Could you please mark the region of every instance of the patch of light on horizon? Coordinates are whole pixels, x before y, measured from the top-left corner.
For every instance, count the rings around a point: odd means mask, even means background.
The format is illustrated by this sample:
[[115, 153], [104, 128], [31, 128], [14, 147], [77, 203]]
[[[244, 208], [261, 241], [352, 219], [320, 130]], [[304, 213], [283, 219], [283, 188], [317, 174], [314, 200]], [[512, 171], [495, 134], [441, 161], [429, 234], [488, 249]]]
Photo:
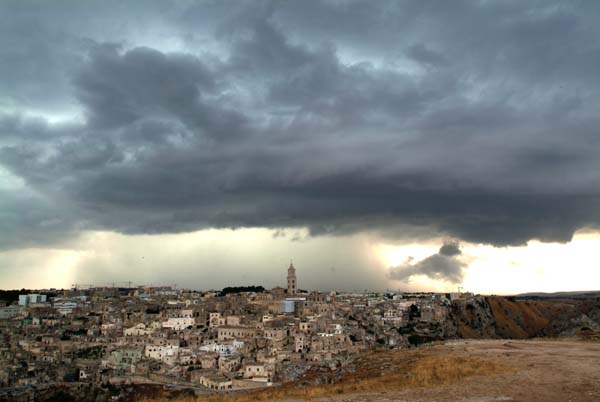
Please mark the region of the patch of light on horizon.
[[73, 283], [77, 267], [84, 258], [87, 258], [87, 252], [79, 250], [53, 249], [41, 249], [34, 248], [30, 249], [23, 249], [8, 251], [0, 253], [0, 260], [9, 259], [13, 259], [18, 265], [11, 268], [19, 270], [21, 274], [2, 277], [3, 288], [7, 289], [24, 287], [36, 289], [53, 288], [69, 288]]
[[[430, 239], [426, 241], [402, 244], [385, 243], [367, 233], [353, 235], [348, 237], [322, 236], [311, 237], [306, 229], [292, 228], [273, 229], [262, 228], [206, 229], [194, 232], [177, 234], [129, 235], [110, 232], [85, 232], [78, 238], [63, 244], [63, 248], [15, 250], [0, 253], [0, 259], [6, 267], [2, 281], [9, 287], [65, 287], [76, 281], [101, 285], [113, 281], [130, 280], [146, 284], [178, 282], [193, 288], [204, 289], [249, 283], [260, 283], [270, 286], [284, 284], [286, 267], [292, 257], [308, 289], [327, 287], [334, 290], [350, 290], [368, 286], [373, 290], [426, 291], [447, 292], [456, 291], [458, 285], [420, 275], [411, 275], [409, 282], [391, 280], [387, 278], [391, 266], [402, 265], [412, 256], [411, 265], [438, 252], [443, 239]], [[590, 290], [600, 282], [600, 273], [594, 265], [600, 240], [600, 231], [579, 231], [570, 243], [563, 244], [532, 241], [525, 246], [503, 248], [462, 242], [460, 260], [467, 263], [462, 284], [463, 290], [484, 294], [511, 294], [538, 291]], [[13, 265], [27, 267], [18, 275], [8, 274], [14, 271], [6, 256], [12, 256]], [[346, 270], [346, 263], [354, 264], [352, 270]]]
[[465, 277], [463, 283], [466, 289], [470, 289], [482, 293], [512, 294], [538, 291], [547, 292], [593, 290], [600, 284], [600, 273], [593, 262], [597, 260], [597, 251], [600, 244], [600, 233], [583, 230], [576, 233], [572, 241], [564, 244], [558, 243], [546, 243], [535, 240], [528, 242], [525, 246], [501, 248], [479, 245], [470, 245], [464, 248], [463, 252], [473, 259], [465, 272]]
[[[464, 291], [486, 294], [513, 294], [539, 291], [544, 292], [595, 290], [600, 282], [600, 274], [593, 262], [597, 260], [597, 251], [600, 244], [600, 232], [586, 229], [577, 232], [570, 243], [549, 243], [533, 240], [523, 246], [511, 247], [498, 247], [461, 242], [461, 260], [468, 264], [464, 269], [464, 277], [461, 284]], [[438, 252], [441, 242], [396, 245], [392, 244], [375, 244], [375, 252], [389, 270], [396, 266], [409, 262], [413, 264]], [[399, 286], [413, 287], [441, 291], [455, 291], [458, 285], [431, 279], [421, 275], [412, 275], [408, 282], [391, 281]]]
[[426, 258], [431, 255], [436, 253], [440, 249], [440, 244], [426, 244], [413, 243], [409, 244], [398, 245], [386, 244], [380, 244], [375, 246], [375, 252], [387, 267], [395, 267], [405, 263], [410, 259], [414, 262], [416, 262]]

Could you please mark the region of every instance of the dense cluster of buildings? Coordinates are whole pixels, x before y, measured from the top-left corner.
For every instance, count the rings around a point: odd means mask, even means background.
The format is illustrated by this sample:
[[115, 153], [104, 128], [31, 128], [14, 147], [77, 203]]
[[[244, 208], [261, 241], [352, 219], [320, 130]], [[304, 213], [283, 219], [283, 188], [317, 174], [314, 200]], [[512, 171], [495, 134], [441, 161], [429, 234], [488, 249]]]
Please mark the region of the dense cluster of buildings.
[[287, 277], [287, 289], [277, 288], [262, 292], [236, 292], [223, 295], [215, 291], [202, 292], [163, 287], [142, 287], [132, 288], [96, 287], [58, 291], [49, 298], [43, 292], [19, 296], [18, 302], [0, 307], [0, 388], [70, 382], [96, 383], [141, 382], [176, 384], [217, 391], [267, 386], [294, 379], [313, 366], [339, 367], [360, 352], [374, 347], [395, 348], [408, 346], [416, 331], [435, 331], [445, 319], [454, 295], [432, 294], [304, 292], [299, 290], [294, 266], [290, 264]]

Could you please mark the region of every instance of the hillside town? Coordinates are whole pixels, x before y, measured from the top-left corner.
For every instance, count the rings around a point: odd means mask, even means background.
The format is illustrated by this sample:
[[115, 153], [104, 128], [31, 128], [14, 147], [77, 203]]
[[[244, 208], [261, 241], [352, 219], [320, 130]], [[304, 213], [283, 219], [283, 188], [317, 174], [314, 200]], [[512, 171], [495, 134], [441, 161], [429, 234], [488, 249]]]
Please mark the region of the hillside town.
[[178, 289], [172, 286], [150, 287], [110, 287], [76, 286], [68, 290], [57, 290], [19, 295], [16, 302], [0, 307], [0, 387], [4, 396], [59, 384], [165, 384], [192, 388], [197, 394], [276, 386], [280, 383], [297, 379], [306, 371], [316, 368], [339, 368], [359, 353], [376, 348], [403, 348], [418, 344], [427, 339], [441, 339], [447, 332], [444, 323], [450, 310], [474, 296], [463, 293], [442, 294], [424, 293], [342, 293], [299, 290], [295, 266], [291, 263], [287, 271], [287, 286], [265, 290], [260, 287], [227, 288], [220, 291], [197, 291]]

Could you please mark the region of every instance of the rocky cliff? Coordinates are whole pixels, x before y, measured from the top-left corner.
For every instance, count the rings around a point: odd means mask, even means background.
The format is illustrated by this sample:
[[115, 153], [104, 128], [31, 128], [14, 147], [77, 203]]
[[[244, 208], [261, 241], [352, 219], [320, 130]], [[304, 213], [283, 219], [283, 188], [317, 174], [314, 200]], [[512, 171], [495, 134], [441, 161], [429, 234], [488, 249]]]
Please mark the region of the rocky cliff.
[[450, 310], [449, 319], [445, 322], [444, 332], [445, 338], [505, 338], [522, 339], [536, 337], [600, 337], [600, 298], [543, 300], [529, 301], [517, 301], [511, 298], [499, 297], [477, 297], [467, 300], [458, 300], [453, 302]]

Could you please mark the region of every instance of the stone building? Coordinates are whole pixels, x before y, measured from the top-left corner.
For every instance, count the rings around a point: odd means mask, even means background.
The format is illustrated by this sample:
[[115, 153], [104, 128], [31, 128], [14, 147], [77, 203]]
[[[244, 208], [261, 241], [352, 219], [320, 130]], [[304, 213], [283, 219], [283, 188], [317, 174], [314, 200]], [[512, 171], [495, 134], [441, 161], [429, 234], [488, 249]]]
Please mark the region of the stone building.
[[297, 293], [297, 283], [296, 272], [295, 268], [291, 262], [290, 265], [288, 269], [287, 280], [287, 289], [288, 295], [293, 295]]

